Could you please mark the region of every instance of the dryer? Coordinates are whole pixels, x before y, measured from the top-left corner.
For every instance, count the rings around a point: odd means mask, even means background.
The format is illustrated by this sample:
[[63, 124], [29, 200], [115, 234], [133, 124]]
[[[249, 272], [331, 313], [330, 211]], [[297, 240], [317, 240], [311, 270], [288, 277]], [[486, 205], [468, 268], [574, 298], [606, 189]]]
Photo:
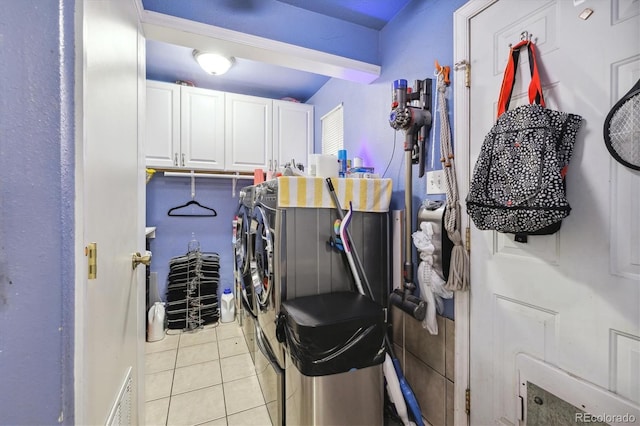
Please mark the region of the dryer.
[[275, 290], [275, 263], [277, 258], [276, 249], [276, 224], [277, 180], [271, 180], [256, 186], [255, 195], [255, 206], [253, 212], [252, 224], [251, 228], [253, 237], [252, 256], [250, 267], [257, 308], [257, 315], [258, 323], [265, 337], [273, 350], [282, 368], [284, 364], [284, 357], [277, 353], [278, 343], [276, 339], [275, 328], [276, 314], [279, 307], [279, 301], [277, 297], [281, 293]]
[[248, 186], [239, 190], [239, 201], [236, 216], [234, 232], [235, 236], [234, 245], [234, 271], [236, 286], [236, 294], [238, 318], [251, 356], [255, 363], [256, 343], [256, 328], [257, 313], [251, 276], [250, 263], [252, 258], [251, 227], [255, 197], [254, 186]]
[[257, 310], [257, 325], [256, 340], [258, 348], [255, 365], [258, 378], [273, 425], [284, 424], [284, 350], [276, 339], [276, 304], [279, 293], [275, 291], [276, 284], [274, 271], [276, 256], [276, 233], [275, 224], [276, 214], [277, 180], [271, 180], [255, 186], [255, 204], [253, 212], [251, 231], [252, 239], [252, 256], [250, 267]]

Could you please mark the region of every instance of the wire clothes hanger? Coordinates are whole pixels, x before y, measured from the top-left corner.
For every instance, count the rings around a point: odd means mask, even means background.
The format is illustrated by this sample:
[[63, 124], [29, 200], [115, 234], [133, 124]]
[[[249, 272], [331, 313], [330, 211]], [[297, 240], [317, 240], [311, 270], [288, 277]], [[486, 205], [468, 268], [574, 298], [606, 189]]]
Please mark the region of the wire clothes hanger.
[[[167, 213], [168, 216], [181, 217], [213, 217], [217, 216], [216, 210], [210, 207], [205, 206], [201, 204], [195, 200], [195, 175], [194, 171], [191, 171], [191, 200], [186, 203], [182, 205], [171, 208]], [[184, 208], [190, 207], [191, 205], [203, 210], [199, 212], [194, 212], [193, 206], [187, 211], [180, 213], [179, 211]]]

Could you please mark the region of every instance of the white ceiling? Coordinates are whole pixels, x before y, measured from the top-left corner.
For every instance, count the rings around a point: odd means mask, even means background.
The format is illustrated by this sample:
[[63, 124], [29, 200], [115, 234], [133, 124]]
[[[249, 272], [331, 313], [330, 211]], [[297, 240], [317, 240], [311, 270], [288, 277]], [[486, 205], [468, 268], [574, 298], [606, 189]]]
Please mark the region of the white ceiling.
[[[376, 79], [380, 71], [377, 55], [377, 37], [379, 30], [411, 0], [183, 0], [179, 2], [169, 2], [165, 0], [141, 0], [143, 8], [142, 19], [147, 39], [147, 75], [150, 79], [166, 81], [187, 80], [199, 87], [273, 98], [290, 97], [305, 102], [332, 77], [368, 83]], [[192, 51], [195, 47], [204, 50], [222, 50], [236, 58], [236, 65], [224, 76], [210, 76], [200, 69], [193, 59]]]

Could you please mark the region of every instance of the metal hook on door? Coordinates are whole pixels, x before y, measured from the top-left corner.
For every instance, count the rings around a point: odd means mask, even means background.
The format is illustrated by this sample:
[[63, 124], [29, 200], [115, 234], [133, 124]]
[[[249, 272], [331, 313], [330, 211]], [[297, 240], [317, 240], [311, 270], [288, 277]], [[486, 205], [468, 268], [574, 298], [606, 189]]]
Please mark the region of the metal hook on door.
[[[518, 43], [521, 43], [525, 41], [529, 43], [531, 43], [532, 37], [533, 39], [533, 34], [528, 32], [527, 30], [523, 31], [522, 31], [520, 35], [520, 42]], [[512, 48], [514, 44], [510, 43], [509, 43], [509, 48]]]

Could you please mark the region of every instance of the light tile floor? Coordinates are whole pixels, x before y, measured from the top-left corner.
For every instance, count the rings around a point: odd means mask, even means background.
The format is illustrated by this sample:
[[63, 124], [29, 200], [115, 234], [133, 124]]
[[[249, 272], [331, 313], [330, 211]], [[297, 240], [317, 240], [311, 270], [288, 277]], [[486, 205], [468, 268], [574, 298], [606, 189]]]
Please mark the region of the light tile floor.
[[265, 426], [271, 423], [254, 367], [240, 327], [236, 322], [209, 325], [194, 332], [181, 332], [170, 329], [164, 339], [156, 342], [147, 342], [145, 360], [146, 426], [211, 425], [231, 426], [248, 425]]

